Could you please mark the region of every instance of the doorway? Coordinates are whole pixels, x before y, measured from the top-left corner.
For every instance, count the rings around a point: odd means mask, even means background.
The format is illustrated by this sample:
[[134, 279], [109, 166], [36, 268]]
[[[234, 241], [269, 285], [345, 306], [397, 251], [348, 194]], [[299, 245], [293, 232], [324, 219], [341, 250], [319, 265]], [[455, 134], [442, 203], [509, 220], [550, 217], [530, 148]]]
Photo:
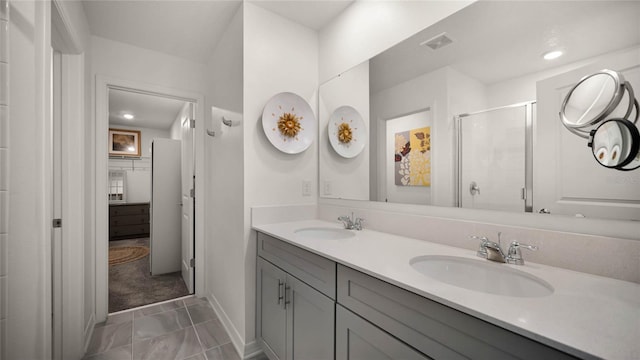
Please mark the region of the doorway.
[[[109, 217], [109, 313], [125, 310], [190, 295], [194, 289], [191, 262], [194, 247], [193, 226], [193, 201], [184, 198], [183, 193], [193, 189], [194, 168], [193, 135], [190, 127], [194, 106], [192, 102], [156, 94], [149, 94], [138, 90], [110, 88], [108, 92], [109, 100], [109, 177], [108, 181]], [[192, 221], [182, 221], [185, 216]]]
[[[195, 268], [196, 247], [203, 246], [198, 238], [195, 203], [195, 185], [199, 166], [195, 155], [198, 142], [194, 121], [201, 113], [197, 104], [203, 104], [201, 96], [168, 89], [163, 89], [98, 77], [96, 93], [96, 276], [96, 322], [106, 319], [107, 314], [197, 293], [199, 268]], [[101, 192], [101, 181], [105, 186], [106, 192]]]

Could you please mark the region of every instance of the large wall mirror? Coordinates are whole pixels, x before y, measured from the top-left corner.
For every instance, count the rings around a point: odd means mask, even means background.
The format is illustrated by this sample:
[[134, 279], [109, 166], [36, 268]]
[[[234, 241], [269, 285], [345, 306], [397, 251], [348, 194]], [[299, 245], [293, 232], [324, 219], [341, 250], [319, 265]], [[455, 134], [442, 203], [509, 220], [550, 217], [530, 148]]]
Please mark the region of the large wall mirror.
[[[636, 89], [640, 89], [640, 2], [628, 1], [478, 1], [365, 62], [322, 84], [319, 93], [320, 194], [322, 198], [380, 201], [518, 212], [533, 212], [612, 219], [640, 220], [640, 171], [615, 171], [599, 165], [584, 139], [577, 137], [563, 127], [559, 114], [564, 96], [586, 75], [605, 69], [617, 70]], [[339, 135], [335, 129], [347, 130], [355, 124], [366, 132], [350, 142], [331, 142], [330, 137]], [[365, 148], [356, 155], [344, 156], [345, 149], [350, 149], [354, 141]], [[336, 113], [337, 108], [349, 106], [356, 115]], [[562, 56], [550, 60], [548, 52], [562, 50]]]

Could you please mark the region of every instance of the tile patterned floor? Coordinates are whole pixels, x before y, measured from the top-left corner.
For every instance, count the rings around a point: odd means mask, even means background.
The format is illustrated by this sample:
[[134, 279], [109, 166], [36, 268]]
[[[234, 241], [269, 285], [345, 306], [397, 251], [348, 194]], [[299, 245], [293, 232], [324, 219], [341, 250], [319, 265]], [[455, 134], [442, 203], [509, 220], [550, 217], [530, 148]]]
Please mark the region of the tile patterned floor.
[[[96, 325], [91, 341], [84, 359], [89, 360], [170, 360], [241, 360], [222, 324], [206, 299], [193, 297], [108, 316], [107, 322]], [[267, 358], [262, 356], [254, 359], [261, 360]]]

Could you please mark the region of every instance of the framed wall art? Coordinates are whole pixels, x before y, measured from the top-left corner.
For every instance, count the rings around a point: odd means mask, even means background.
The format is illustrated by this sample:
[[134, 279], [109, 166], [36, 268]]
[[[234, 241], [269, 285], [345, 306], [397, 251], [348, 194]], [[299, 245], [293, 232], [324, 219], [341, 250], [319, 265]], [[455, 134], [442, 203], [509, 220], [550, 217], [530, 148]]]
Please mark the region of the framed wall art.
[[109, 146], [109, 156], [114, 156], [118, 157], [122, 156], [129, 157], [141, 157], [141, 132], [136, 130], [128, 130], [109, 128], [109, 138], [108, 142]]

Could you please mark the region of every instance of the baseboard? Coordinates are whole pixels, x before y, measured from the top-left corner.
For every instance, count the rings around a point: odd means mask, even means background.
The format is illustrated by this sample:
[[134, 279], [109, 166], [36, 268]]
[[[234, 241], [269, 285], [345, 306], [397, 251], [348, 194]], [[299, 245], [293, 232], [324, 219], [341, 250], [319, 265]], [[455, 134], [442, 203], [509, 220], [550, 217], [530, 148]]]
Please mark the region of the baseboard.
[[254, 340], [249, 343], [245, 344], [244, 349], [244, 355], [243, 359], [249, 359], [257, 356], [263, 353], [263, 351], [261, 347], [259, 342], [256, 340]]
[[208, 300], [230, 337], [232, 343], [238, 353], [242, 359], [247, 359], [260, 354], [262, 350], [258, 342], [254, 340], [249, 343], [245, 343], [242, 336], [235, 327], [220, 304], [211, 292], [207, 297]]
[[91, 314], [90, 318], [84, 330], [84, 342], [83, 353], [86, 354], [88, 348], [95, 328], [95, 319], [94, 314]]

